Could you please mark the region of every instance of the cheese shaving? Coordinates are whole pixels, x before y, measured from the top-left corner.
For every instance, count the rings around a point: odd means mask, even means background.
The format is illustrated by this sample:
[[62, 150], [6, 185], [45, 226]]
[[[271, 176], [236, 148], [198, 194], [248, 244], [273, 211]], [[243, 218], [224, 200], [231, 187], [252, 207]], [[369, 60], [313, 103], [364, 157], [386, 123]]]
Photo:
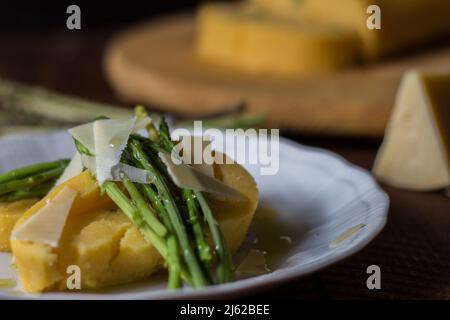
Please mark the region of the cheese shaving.
[[42, 208], [17, 228], [14, 231], [11, 238], [15, 240], [27, 241], [45, 244], [53, 248], [57, 248], [61, 236], [68, 216], [73, 203], [78, 193], [78, 192], [66, 186], [59, 192], [53, 200], [49, 202]]
[[[184, 163], [190, 163], [192, 167], [211, 177], [215, 178], [213, 164], [208, 164], [203, 161], [203, 157], [204, 153], [212, 155], [211, 146], [211, 141], [209, 141], [202, 136], [185, 135], [180, 137], [181, 138], [179, 142], [174, 149], [179, 155], [182, 154], [182, 157], [180, 157]], [[195, 155], [199, 155], [198, 160]]]
[[[111, 177], [110, 181], [122, 181], [122, 174], [124, 174], [132, 181], [137, 183], [146, 184], [154, 182], [155, 177], [151, 175], [148, 171], [125, 164], [119, 162], [110, 169]], [[97, 161], [96, 157], [82, 155], [81, 159], [84, 166], [91, 172], [95, 175], [96, 170], [97, 166]]]
[[146, 129], [148, 125], [152, 123], [152, 119], [150, 117], [146, 116], [146, 117], [138, 119], [137, 120], [133, 130], [134, 133], [139, 133]]
[[[121, 120], [105, 119], [96, 121], [70, 129], [69, 133], [89, 150], [91, 154], [96, 156], [95, 169], [89, 170], [96, 176], [97, 180], [100, 185], [109, 180], [113, 180], [111, 169], [119, 163], [123, 151], [128, 141], [129, 136], [136, 128], [136, 117], [125, 120]], [[140, 125], [147, 124], [152, 120], [147, 120], [140, 122]]]
[[83, 165], [81, 160], [81, 156], [77, 151], [76, 153], [64, 171], [55, 184], [55, 187], [78, 175], [82, 173], [83, 169]]
[[176, 185], [181, 188], [185, 188], [210, 193], [222, 199], [243, 200], [245, 199], [241, 193], [218, 180], [184, 163], [178, 164], [174, 163], [170, 155], [159, 152], [158, 155], [166, 166], [169, 174]]

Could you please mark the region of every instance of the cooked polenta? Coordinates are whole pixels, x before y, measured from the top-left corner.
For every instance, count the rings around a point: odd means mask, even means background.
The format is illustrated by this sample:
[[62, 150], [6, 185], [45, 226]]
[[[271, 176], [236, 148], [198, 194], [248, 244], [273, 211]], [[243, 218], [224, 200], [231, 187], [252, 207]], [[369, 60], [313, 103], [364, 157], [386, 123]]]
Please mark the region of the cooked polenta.
[[[81, 270], [81, 285], [83, 289], [97, 289], [115, 285], [129, 283], [144, 279], [164, 267], [164, 260], [155, 248], [147, 242], [122, 211], [114, 206], [107, 197], [101, 197], [99, 188], [89, 172], [85, 172], [64, 184], [77, 190], [88, 190], [78, 197], [72, 208], [61, 239], [61, 244], [57, 250], [46, 245], [24, 241], [12, 240], [12, 246], [22, 285], [28, 292], [38, 292], [54, 289], [66, 290], [67, 266], [78, 265]], [[211, 200], [211, 205], [219, 222], [231, 252], [235, 252], [244, 240], [256, 209], [258, 198], [258, 190], [252, 177], [240, 166], [236, 164], [215, 165], [216, 174], [226, 184], [241, 192], [248, 200], [241, 202]], [[61, 186], [26, 212], [18, 223], [18, 227], [37, 212], [39, 208], [58, 193], [64, 185]]]
[[[162, 119], [158, 131], [144, 110], [136, 109], [137, 117], [125, 120], [102, 119], [70, 129], [77, 151], [73, 159], [21, 168], [0, 175], [0, 189], [10, 198], [27, 198], [37, 190], [49, 190], [44, 197], [29, 208], [24, 205], [10, 236], [10, 244], [22, 286], [28, 293], [58, 290], [97, 290], [112, 286], [140, 281], [159, 271], [168, 271], [168, 288], [174, 290], [186, 284], [196, 288], [232, 281], [235, 276], [232, 255], [243, 243], [258, 203], [258, 191], [255, 181], [246, 170], [219, 152], [212, 151], [213, 163], [191, 166], [181, 155], [190, 155], [184, 143], [177, 145], [172, 141], [167, 124]], [[76, 270], [76, 286], [73, 285], [73, 270]], [[148, 135], [141, 134], [144, 128]], [[61, 162], [65, 169], [62, 173]]]
[[10, 235], [13, 228], [16, 223], [26, 210], [27, 210], [39, 200], [31, 197], [31, 199], [24, 199], [12, 202], [6, 202], [0, 203], [0, 251], [8, 252], [11, 250], [10, 241]]

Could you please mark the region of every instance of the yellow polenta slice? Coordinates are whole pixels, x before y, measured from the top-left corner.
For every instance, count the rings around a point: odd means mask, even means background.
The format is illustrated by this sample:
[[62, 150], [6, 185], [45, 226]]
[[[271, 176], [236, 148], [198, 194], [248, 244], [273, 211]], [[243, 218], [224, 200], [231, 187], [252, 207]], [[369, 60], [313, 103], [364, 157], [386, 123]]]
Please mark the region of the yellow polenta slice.
[[22, 224], [44, 207], [47, 203], [55, 198], [61, 190], [67, 187], [78, 192], [77, 196], [74, 201], [64, 228], [58, 249], [56, 249], [44, 244], [11, 239], [11, 247], [23, 286], [27, 291], [34, 292], [40, 291], [53, 286], [62, 279], [62, 270], [59, 265], [61, 261], [60, 257], [71, 240], [73, 234], [79, 232], [83, 226], [95, 216], [93, 213], [100, 209], [104, 209], [113, 208], [113, 202], [106, 196], [101, 196], [99, 186], [87, 170], [81, 174], [56, 187], [48, 196], [38, 202], [23, 214], [23, 215], [17, 222], [15, 229]]
[[[436, 38], [450, 34], [450, 2], [438, 0], [315, 0], [248, 0], [261, 8], [281, 15], [294, 17], [312, 19], [320, 23], [327, 24], [331, 23], [342, 28], [347, 28], [358, 33], [363, 50], [364, 57], [368, 60], [373, 60], [413, 48]], [[367, 24], [375, 21], [370, 17], [375, 13], [374, 6], [380, 8], [380, 15], [381, 29], [370, 29]]]
[[39, 199], [25, 199], [17, 201], [11, 202], [0, 203], [0, 251], [4, 251], [7, 252], [11, 250], [10, 243], [10, 238], [11, 232], [14, 226], [19, 219], [23, 214], [26, 211], [35, 204]]
[[[124, 214], [102, 198], [94, 180], [86, 172], [82, 175], [66, 182], [73, 188], [82, 192], [83, 188], [76, 188], [82, 181], [90, 191], [89, 197], [96, 205], [85, 202], [82, 196], [76, 198], [64, 230], [58, 249], [53, 249], [45, 245], [16, 240], [12, 241], [13, 253], [16, 258], [20, 278], [25, 290], [32, 292], [39, 292], [47, 290], [65, 290], [67, 280], [70, 275], [66, 271], [69, 265], [79, 265], [81, 272], [81, 289], [98, 289], [114, 285], [129, 283], [144, 279], [161, 269], [163, 265], [163, 259], [152, 245], [147, 242]], [[215, 176], [228, 185], [241, 192], [248, 200], [239, 202], [211, 200], [211, 206], [220, 224], [231, 251], [235, 252], [244, 240], [258, 203], [258, 192], [254, 179], [238, 164], [226, 164], [224, 165], [214, 165]], [[29, 209], [22, 222], [37, 211]], [[89, 211], [79, 212], [84, 204], [90, 207]]]
[[230, 67], [252, 74], [260, 74], [264, 73], [285, 76], [311, 74], [328, 72], [344, 68], [358, 60], [360, 52], [359, 41], [355, 32], [328, 24], [318, 23], [308, 20], [277, 15], [265, 10], [261, 10], [258, 6], [234, 4], [210, 4], [202, 7], [199, 11], [197, 19], [197, 28], [196, 51], [203, 60]]

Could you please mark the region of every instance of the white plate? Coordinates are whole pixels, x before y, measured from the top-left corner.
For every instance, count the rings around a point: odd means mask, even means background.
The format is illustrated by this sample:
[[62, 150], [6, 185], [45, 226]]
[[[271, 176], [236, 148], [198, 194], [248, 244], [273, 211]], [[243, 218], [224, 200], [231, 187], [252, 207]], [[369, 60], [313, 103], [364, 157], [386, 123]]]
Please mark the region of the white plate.
[[[246, 166], [255, 178], [259, 187], [261, 207], [274, 207], [278, 213], [273, 216], [270, 230], [272, 239], [278, 240], [279, 258], [272, 266], [273, 272], [240, 280], [227, 284], [214, 286], [199, 290], [185, 288], [176, 292], [170, 292], [165, 289], [165, 275], [160, 275], [149, 281], [134, 285], [119, 287], [104, 292], [94, 293], [57, 292], [38, 295], [23, 294], [17, 289], [0, 289], [0, 298], [83, 299], [178, 299], [235, 297], [265, 286], [272, 285], [311, 273], [343, 259], [360, 250], [378, 234], [386, 223], [389, 201], [387, 195], [381, 190], [368, 172], [350, 164], [337, 155], [327, 151], [303, 146], [285, 139], [280, 139], [280, 170], [276, 176], [261, 176], [257, 165]], [[71, 157], [74, 151], [70, 137], [65, 133], [17, 136], [0, 139], [0, 173], [23, 165], [65, 157]], [[14, 272], [9, 268], [10, 254], [0, 253], [0, 278], [8, 277]], [[349, 229], [358, 225], [365, 226], [336, 246], [331, 246], [331, 242]], [[248, 249], [248, 241], [240, 255]], [[279, 240], [280, 235], [290, 237]]]

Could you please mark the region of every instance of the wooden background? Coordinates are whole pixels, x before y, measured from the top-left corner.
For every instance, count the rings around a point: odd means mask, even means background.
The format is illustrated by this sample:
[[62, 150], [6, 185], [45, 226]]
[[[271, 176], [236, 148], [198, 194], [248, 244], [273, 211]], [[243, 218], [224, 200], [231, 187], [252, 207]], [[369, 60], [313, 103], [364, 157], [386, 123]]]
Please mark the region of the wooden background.
[[[248, 298], [273, 298], [277, 299], [292, 298], [321, 299], [450, 299], [450, 199], [442, 193], [419, 193], [407, 192], [383, 186], [391, 198], [391, 207], [386, 228], [372, 243], [359, 253], [333, 266], [309, 276], [259, 292], [248, 292]], [[117, 27], [97, 28], [78, 31], [68, 31], [63, 28], [32, 30], [32, 29], [0, 31], [0, 76], [43, 86], [66, 93], [105, 102], [119, 103], [103, 77], [101, 64], [102, 50], [107, 40], [118, 31]], [[315, 137], [284, 132], [285, 135], [301, 143], [329, 149], [341, 155], [353, 163], [368, 169], [371, 168], [380, 141], [376, 140]], [[371, 291], [366, 288], [366, 267], [373, 264], [379, 265], [382, 272], [382, 289]]]

